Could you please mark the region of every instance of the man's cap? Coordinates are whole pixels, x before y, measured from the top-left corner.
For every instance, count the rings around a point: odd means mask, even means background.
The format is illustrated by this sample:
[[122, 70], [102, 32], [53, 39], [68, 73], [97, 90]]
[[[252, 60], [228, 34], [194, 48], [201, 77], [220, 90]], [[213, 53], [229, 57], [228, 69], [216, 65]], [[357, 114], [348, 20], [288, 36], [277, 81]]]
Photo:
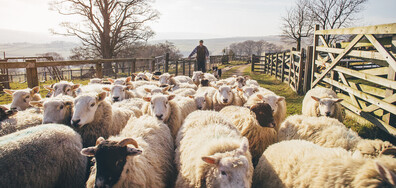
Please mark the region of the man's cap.
[[198, 41], [201, 43], [203, 43], [203, 40]]

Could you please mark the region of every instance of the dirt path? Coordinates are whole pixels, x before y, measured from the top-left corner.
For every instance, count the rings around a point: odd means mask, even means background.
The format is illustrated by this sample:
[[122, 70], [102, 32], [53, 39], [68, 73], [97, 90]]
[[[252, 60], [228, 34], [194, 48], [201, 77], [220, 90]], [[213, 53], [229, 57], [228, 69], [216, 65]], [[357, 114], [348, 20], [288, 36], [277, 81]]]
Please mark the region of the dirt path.
[[223, 69], [223, 75], [222, 77], [223, 79], [229, 77], [233, 75], [243, 75], [243, 71], [250, 65], [248, 64], [246, 65], [240, 65], [229, 67]]

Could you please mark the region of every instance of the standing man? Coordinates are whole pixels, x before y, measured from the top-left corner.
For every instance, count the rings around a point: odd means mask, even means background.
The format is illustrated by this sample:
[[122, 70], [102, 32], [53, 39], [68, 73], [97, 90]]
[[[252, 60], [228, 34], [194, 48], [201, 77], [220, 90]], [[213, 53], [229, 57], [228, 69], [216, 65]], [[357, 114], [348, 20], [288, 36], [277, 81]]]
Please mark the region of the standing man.
[[209, 52], [206, 46], [203, 45], [203, 40], [201, 40], [200, 39], [199, 44], [192, 52], [189, 56], [188, 58], [191, 58], [196, 52], [197, 65], [198, 71], [206, 72], [206, 60], [209, 56]]

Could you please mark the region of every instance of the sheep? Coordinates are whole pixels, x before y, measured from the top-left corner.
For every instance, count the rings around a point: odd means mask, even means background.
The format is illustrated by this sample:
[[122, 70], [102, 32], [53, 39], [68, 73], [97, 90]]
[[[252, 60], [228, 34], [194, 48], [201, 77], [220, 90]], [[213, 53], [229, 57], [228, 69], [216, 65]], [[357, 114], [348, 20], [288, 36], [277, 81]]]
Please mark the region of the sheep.
[[176, 141], [176, 153], [175, 160], [177, 169], [179, 173], [176, 182], [176, 188], [185, 187], [250, 187], [252, 182], [253, 170], [249, 149], [249, 144], [247, 139], [241, 135], [237, 129], [217, 112], [209, 111], [195, 111], [188, 116], [185, 121], [178, 134]]
[[127, 99], [120, 102], [117, 102], [112, 105], [114, 107], [118, 108], [122, 108], [127, 109], [132, 111], [134, 115], [134, 117], [139, 117], [143, 115], [142, 110], [141, 110], [143, 105], [145, 102], [143, 99], [139, 98], [130, 98], [132, 99]]
[[299, 140], [291, 140], [274, 144], [268, 147], [261, 158], [254, 172], [253, 183], [253, 187], [333, 187], [396, 187], [396, 159], [388, 156], [383, 156], [377, 159], [372, 159], [363, 157], [357, 153], [352, 153], [340, 148], [325, 148], [307, 141]]
[[207, 79], [202, 79], [200, 83], [199, 87], [206, 87], [210, 86], [210, 81]]
[[197, 85], [193, 84], [185, 83], [175, 83], [177, 84], [173, 86], [172, 90], [175, 91], [179, 89], [186, 88], [188, 88], [196, 90], [198, 89]]
[[197, 109], [202, 110], [212, 110], [213, 108], [213, 96], [216, 92], [217, 91], [215, 88], [211, 87], [200, 87], [195, 94], [195, 95], [189, 97], [194, 99], [197, 106]]
[[172, 92], [172, 94], [174, 94], [178, 96], [185, 97], [191, 96], [196, 94], [196, 91], [194, 89], [186, 88], [182, 88], [180, 89], [179, 89], [175, 91]]
[[64, 81], [60, 81], [60, 82], [53, 84], [49, 86], [44, 86], [45, 89], [49, 90], [50, 94], [51, 93], [53, 94], [49, 97], [55, 97], [61, 94], [66, 95], [73, 96], [71, 97], [76, 97], [76, 90], [81, 86], [78, 84], [73, 84], [72, 82]]
[[83, 141], [83, 146], [85, 147], [94, 145], [97, 138], [101, 136], [106, 138], [111, 135], [117, 135], [127, 123], [133, 112], [127, 109], [121, 108], [112, 107], [109, 102], [105, 100], [106, 95], [105, 91], [99, 94], [95, 93], [89, 93], [78, 96], [74, 101], [73, 116], [72, 114], [71, 125], [82, 137]]
[[90, 84], [102, 84], [103, 82], [104, 81], [100, 78], [94, 78], [90, 79], [89, 85]]
[[230, 86], [223, 86], [219, 87], [213, 96], [213, 108], [215, 111], [219, 111], [226, 106], [232, 105], [239, 106], [243, 106], [243, 103], [241, 98], [234, 92]]
[[260, 91], [259, 91], [248, 98], [247, 102], [243, 106], [249, 107], [257, 103], [262, 103], [260, 102], [268, 103], [271, 107], [276, 124], [276, 125], [275, 129], [278, 130], [281, 123], [285, 120], [286, 116], [286, 109], [287, 111], [286, 105], [286, 101], [284, 97], [280, 96], [277, 95], [270, 91], [264, 93]]
[[174, 148], [173, 140], [169, 129], [167, 126], [151, 116], [143, 116], [138, 119], [132, 119], [119, 135], [111, 137], [107, 140], [101, 137], [97, 140], [97, 146], [85, 148], [80, 152], [85, 156], [95, 157], [96, 164], [92, 169], [90, 176], [85, 187], [158, 187], [158, 188], [170, 186], [173, 179], [174, 169], [172, 160]]
[[127, 86], [123, 85], [113, 85], [109, 87], [103, 87], [102, 89], [110, 93], [110, 98], [112, 101], [113, 102], [117, 102], [122, 101], [126, 99], [135, 98], [139, 96], [136, 93], [136, 92], [131, 91], [132, 86], [130, 85]]
[[376, 140], [370, 140], [361, 138], [357, 133], [352, 130], [347, 128], [340, 122], [336, 119], [322, 116], [320, 117], [314, 117], [302, 115], [294, 115], [288, 117], [281, 125], [278, 132], [278, 137], [279, 141], [285, 140], [300, 139], [307, 140], [324, 147], [340, 147], [352, 151], [359, 151], [366, 156], [376, 157], [382, 153], [385, 149], [394, 148], [392, 144], [386, 141]]
[[2, 121], [9, 118], [11, 116], [17, 113], [17, 111], [11, 110], [10, 111], [7, 107], [1, 106], [0, 107], [0, 121]]
[[248, 76], [237, 76], [235, 80], [236, 81], [235, 84], [237, 87], [237, 88], [241, 88], [246, 85], [246, 81], [248, 78]]
[[175, 99], [176, 95], [169, 95], [157, 94], [150, 97], [144, 97], [143, 99], [148, 102], [142, 106], [143, 114], [147, 114], [153, 116], [162, 121], [169, 126], [172, 134], [173, 138], [176, 138], [177, 133], [186, 116], [190, 113], [196, 110], [196, 106], [194, 100], [184, 97]]
[[22, 111], [18, 111], [15, 115], [11, 116], [7, 119], [4, 120], [0, 122], [0, 136], [2, 136], [31, 127], [33, 127], [42, 124], [43, 119], [43, 115], [40, 109], [34, 108], [29, 108], [27, 109]]
[[19, 90], [15, 90], [3, 89], [3, 91], [7, 94], [12, 95], [12, 102], [10, 106], [11, 111], [12, 110], [15, 110], [22, 111], [32, 106], [28, 103], [31, 101], [40, 101], [41, 99], [41, 97], [39, 93], [40, 88], [37, 85], [35, 88], [29, 89], [30, 88]]
[[133, 73], [134, 77], [135, 75], [135, 80], [133, 81], [149, 81], [152, 79], [148, 79], [150, 78], [144, 73], [140, 72], [141, 73]]
[[0, 187], [83, 187], [85, 182], [87, 158], [79, 153], [82, 148], [80, 135], [67, 126], [56, 124], [47, 124], [29, 128], [0, 138]]
[[222, 109], [220, 112], [225, 118], [232, 122], [241, 133], [243, 137], [244, 135], [249, 141], [249, 149], [251, 153], [252, 157], [253, 165], [255, 166], [265, 149], [270, 145], [277, 141], [277, 133], [275, 129], [275, 122], [273, 117], [271, 108], [268, 104], [264, 103], [259, 103], [254, 105], [249, 109], [244, 107], [234, 106], [228, 106]]
[[212, 74], [208, 73], [204, 73], [201, 71], [194, 71], [193, 74], [192, 79], [194, 83], [198, 86], [199, 86], [201, 78], [202, 79], [207, 79], [211, 82], [213, 81], [217, 81], [217, 78]]
[[246, 82], [246, 86], [252, 86], [259, 87], [259, 85], [257, 81], [252, 79], [248, 79]]
[[45, 100], [37, 101], [30, 102], [31, 105], [40, 108], [44, 108], [44, 111], [42, 123], [45, 124], [54, 123], [59, 124], [70, 125], [70, 123], [72, 115], [74, 102], [74, 98], [70, 96], [64, 95], [59, 95], [56, 97], [50, 98]]
[[99, 93], [103, 92], [103, 88], [106, 87], [110, 86], [106, 84], [90, 84], [88, 85], [81, 86], [76, 90], [76, 94], [77, 96], [81, 95], [85, 93]]
[[244, 103], [246, 103], [250, 96], [251, 96], [255, 93], [259, 91], [259, 89], [257, 87], [253, 86], [243, 86], [242, 88], [238, 88], [237, 87], [238, 93], [243, 102]]
[[172, 75], [168, 73], [165, 73], [159, 76], [156, 76], [156, 77], [159, 81], [160, 85], [166, 85], [166, 84], [170, 85], [174, 85], [176, 83], [187, 83], [192, 84], [194, 83], [192, 79], [190, 77], [186, 76], [175, 76], [173, 73]]
[[303, 115], [312, 116], [325, 116], [332, 117], [337, 119], [341, 122], [343, 122], [343, 109], [339, 102], [343, 101], [343, 99], [339, 99], [336, 94], [335, 92], [330, 89], [318, 87], [315, 88], [310, 90], [306, 93], [306, 94], [303, 100], [302, 109], [302, 113]]
[[119, 78], [115, 80], [114, 80], [111, 78], [107, 78], [109, 82], [115, 85], [124, 85], [129, 86], [127, 85], [132, 85], [132, 81], [131, 83], [132, 77], [127, 77], [125, 78]]
[[155, 86], [151, 88], [150, 88], [142, 86], [143, 87], [144, 87], [144, 90], [151, 95], [153, 95], [157, 93], [168, 94], [169, 94], [168, 91], [170, 88], [169, 84], [168, 86], [162, 88], [160, 87]]
[[150, 85], [159, 86], [159, 85], [158, 81], [149, 81], [139, 80], [141, 81], [137, 81], [133, 82], [134, 89], [135, 88], [137, 88], [143, 86]]

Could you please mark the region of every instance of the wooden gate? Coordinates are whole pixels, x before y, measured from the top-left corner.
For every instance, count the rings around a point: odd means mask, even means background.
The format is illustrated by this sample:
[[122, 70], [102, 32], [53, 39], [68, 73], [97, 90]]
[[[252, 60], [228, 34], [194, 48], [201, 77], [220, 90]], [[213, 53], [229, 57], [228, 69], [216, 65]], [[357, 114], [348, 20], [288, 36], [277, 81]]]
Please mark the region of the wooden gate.
[[[314, 35], [313, 60], [311, 79], [312, 80], [311, 87], [322, 86], [329, 87], [336, 91], [340, 97], [345, 99], [341, 104], [347, 109], [359, 115], [395, 137], [396, 133], [396, 83], [395, 79], [396, 63], [395, 57], [396, 51], [396, 23], [390, 24], [372, 26], [329, 30], [319, 30], [317, 25]], [[325, 40], [327, 34], [337, 37], [342, 37], [352, 39], [350, 42], [342, 42], [332, 46], [329, 42]]]

